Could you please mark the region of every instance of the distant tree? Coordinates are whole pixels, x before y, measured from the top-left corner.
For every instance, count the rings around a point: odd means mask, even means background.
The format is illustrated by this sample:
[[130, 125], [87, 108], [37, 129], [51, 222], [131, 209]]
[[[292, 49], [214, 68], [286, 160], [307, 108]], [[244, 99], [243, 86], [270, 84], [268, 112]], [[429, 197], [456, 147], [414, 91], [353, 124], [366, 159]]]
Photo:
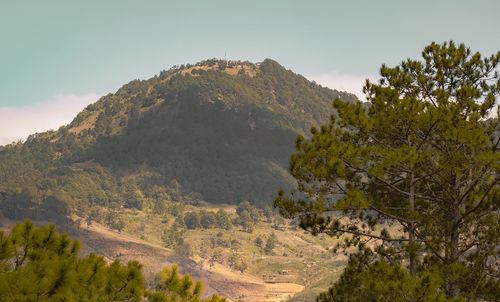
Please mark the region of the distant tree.
[[258, 236], [254, 241], [255, 246], [259, 247], [257, 248], [262, 248], [264, 243], [262, 237], [260, 236]]
[[183, 240], [185, 232], [183, 229], [180, 229], [172, 226], [165, 229], [162, 235], [162, 240], [165, 246], [169, 248], [175, 248], [179, 245], [180, 245], [184, 242]]
[[273, 232], [268, 238], [266, 241], [264, 248], [264, 252], [267, 254], [269, 254], [273, 253], [273, 251], [276, 245], [276, 236]]
[[273, 227], [274, 229], [278, 230], [283, 228], [286, 222], [284, 218], [278, 215], [277, 215], [274, 220]]
[[247, 210], [244, 210], [239, 212], [239, 215], [236, 220], [237, 224], [240, 225], [245, 232], [252, 233], [254, 228], [254, 220], [251, 215]]
[[182, 212], [180, 212], [176, 217], [174, 221], [173, 228], [180, 229], [186, 228], [185, 219], [185, 214]]
[[238, 205], [236, 209], [236, 213], [241, 216], [241, 215], [243, 212], [247, 212], [250, 217], [251, 217], [254, 224], [258, 222], [260, 218], [260, 215], [259, 210], [248, 201], [243, 201]]
[[184, 222], [185, 224], [188, 229], [196, 229], [201, 227], [201, 224], [200, 217], [199, 213], [195, 211], [187, 212], [184, 218]]
[[135, 185], [125, 182], [122, 187], [123, 187], [124, 191], [124, 206], [128, 208], [142, 209], [144, 205], [145, 202], [144, 197], [142, 193], [139, 188]]
[[231, 222], [231, 218], [229, 215], [225, 210], [221, 209], [219, 209], [216, 213], [216, 221], [217, 227], [222, 229], [229, 230], [233, 227], [232, 220]]
[[125, 221], [121, 214], [115, 209], [112, 209], [107, 212], [105, 220], [106, 226], [107, 226], [112, 229], [114, 229], [120, 232], [122, 231], [125, 226]]
[[228, 265], [233, 269], [241, 272], [242, 274], [247, 268], [247, 263], [242, 259], [241, 255], [235, 252], [233, 252], [228, 258]]
[[216, 219], [216, 215], [214, 212], [210, 211], [203, 210], [201, 211], [200, 212], [200, 225], [205, 229], [211, 228], [215, 226], [217, 221]]
[[175, 179], [174, 179], [169, 183], [168, 187], [168, 191], [171, 197], [174, 202], [178, 202], [182, 200], [183, 192], [181, 184]]
[[216, 264], [214, 263], [220, 263], [221, 265], [224, 261], [224, 258], [221, 250], [219, 249], [214, 249], [211, 254], [208, 260], [210, 267], [212, 267]]
[[147, 189], [147, 196], [152, 199], [153, 203], [152, 209], [155, 214], [157, 214], [162, 215], [167, 213], [169, 205], [169, 202], [171, 199], [166, 188], [167, 187], [155, 185], [150, 188]]
[[184, 204], [180, 202], [171, 202], [173, 203], [168, 203], [167, 209], [167, 213], [175, 217], [177, 217], [183, 213], [185, 209], [185, 204]]
[[263, 210], [264, 217], [265, 217], [268, 223], [270, 223], [272, 222], [275, 215], [273, 209], [268, 205], [266, 205]]
[[88, 213], [88, 215], [86, 219], [87, 220], [90, 222], [93, 221], [100, 223], [105, 223], [106, 221], [106, 214], [103, 210], [102, 208], [94, 206], [95, 207], [91, 207]]

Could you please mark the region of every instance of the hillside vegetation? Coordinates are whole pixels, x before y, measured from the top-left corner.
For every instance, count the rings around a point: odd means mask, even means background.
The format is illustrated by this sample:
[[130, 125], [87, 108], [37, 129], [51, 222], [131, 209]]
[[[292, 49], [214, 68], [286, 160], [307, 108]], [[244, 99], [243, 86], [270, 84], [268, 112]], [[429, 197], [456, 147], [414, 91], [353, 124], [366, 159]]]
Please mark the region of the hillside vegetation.
[[108, 94], [84, 110], [68, 125], [57, 130], [32, 135], [26, 141], [0, 147], [0, 210], [11, 219], [43, 219], [59, 222], [72, 212], [84, 217], [96, 206], [118, 209], [123, 208], [150, 209], [159, 214], [164, 213], [169, 203], [178, 201], [193, 204], [203, 200], [215, 203], [238, 203], [246, 199], [258, 205], [269, 204], [277, 188], [289, 188], [294, 183], [286, 169], [296, 133], [308, 133], [310, 127], [326, 121], [332, 112], [331, 100], [339, 97], [345, 100], [355, 100], [354, 95], [328, 89], [311, 82], [269, 59], [259, 64], [210, 60], [193, 65], [176, 66], [148, 80], [135, 80], [125, 85], [113, 94]]

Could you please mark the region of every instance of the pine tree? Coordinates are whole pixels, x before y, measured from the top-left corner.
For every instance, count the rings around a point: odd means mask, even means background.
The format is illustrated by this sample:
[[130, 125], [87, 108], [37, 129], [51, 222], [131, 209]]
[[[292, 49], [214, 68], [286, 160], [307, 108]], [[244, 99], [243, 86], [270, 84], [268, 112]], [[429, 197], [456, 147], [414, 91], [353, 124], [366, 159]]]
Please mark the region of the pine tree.
[[184, 222], [187, 228], [190, 229], [196, 229], [201, 227], [200, 216], [201, 215], [197, 212], [193, 211], [186, 213], [186, 214], [184, 218]]
[[328, 291], [320, 294], [316, 301], [321, 302], [362, 302], [369, 301], [378, 302], [401, 301], [436, 302], [451, 302], [456, 300], [447, 299], [444, 293], [438, 289], [443, 285], [443, 280], [439, 275], [431, 271], [423, 271], [413, 275], [403, 268], [399, 266], [392, 265], [384, 261], [378, 261], [370, 250], [365, 249], [350, 255], [348, 264], [340, 278]]
[[[481, 290], [498, 271], [491, 258], [498, 257], [500, 189], [499, 119], [488, 119], [495, 106], [495, 99], [500, 95], [500, 81], [497, 69], [500, 53], [486, 58], [464, 46], [451, 42], [440, 45], [433, 43], [423, 50], [423, 61], [407, 60], [393, 68], [381, 66], [379, 83], [367, 82], [364, 88], [369, 103], [346, 103], [338, 100], [333, 103], [339, 117], [332, 117], [331, 122], [319, 129], [312, 128], [310, 140], [298, 136], [296, 153], [291, 158], [290, 171], [299, 183], [297, 192], [288, 197], [281, 192], [275, 203], [286, 217], [301, 217], [301, 226], [315, 233], [323, 232], [334, 236], [349, 235], [346, 239], [347, 246], [354, 244], [364, 245], [368, 241], [376, 241], [376, 251], [391, 262], [408, 263], [409, 273], [415, 277], [419, 268], [432, 265], [440, 268], [445, 279], [443, 289], [449, 298], [464, 295], [479, 296]], [[385, 228], [393, 224], [399, 228]]]
[[130, 262], [126, 266], [116, 261], [108, 265], [101, 256], [90, 255], [82, 258], [78, 258], [79, 243], [70, 239], [67, 235], [59, 235], [56, 231], [54, 226], [36, 228], [30, 221], [14, 226], [9, 236], [0, 232], [0, 297], [6, 301], [126, 301], [140, 301], [144, 291], [144, 279], [141, 272], [141, 265], [137, 262]]
[[273, 253], [274, 247], [275, 249], [276, 241], [276, 237], [274, 233], [272, 233], [268, 238], [266, 241], [264, 248], [264, 252], [267, 254], [269, 254]]
[[53, 225], [36, 228], [30, 221], [15, 225], [8, 235], [0, 231], [0, 301], [89, 301], [93, 302], [112, 301], [187, 302], [222, 302], [226, 300], [215, 295], [208, 299], [201, 299], [202, 287], [201, 282], [194, 282], [189, 275], [180, 276], [176, 267], [166, 268], [159, 274], [156, 280], [155, 288], [148, 290], [142, 271], [142, 265], [135, 260], [123, 265], [118, 260], [108, 264], [103, 257], [92, 254], [82, 257], [78, 256], [79, 245], [78, 241], [71, 240], [67, 235], [59, 235]]
[[219, 209], [216, 213], [216, 221], [217, 227], [227, 230], [230, 230], [233, 226], [231, 219], [228, 213], [224, 210], [223, 209]]
[[251, 215], [247, 210], [242, 210], [237, 218], [237, 223], [242, 227], [243, 231], [250, 233], [252, 233], [254, 228], [254, 220]]
[[205, 229], [207, 229], [215, 226], [217, 221], [216, 219], [216, 215], [214, 212], [210, 211], [203, 210], [201, 211], [200, 212], [200, 225]]

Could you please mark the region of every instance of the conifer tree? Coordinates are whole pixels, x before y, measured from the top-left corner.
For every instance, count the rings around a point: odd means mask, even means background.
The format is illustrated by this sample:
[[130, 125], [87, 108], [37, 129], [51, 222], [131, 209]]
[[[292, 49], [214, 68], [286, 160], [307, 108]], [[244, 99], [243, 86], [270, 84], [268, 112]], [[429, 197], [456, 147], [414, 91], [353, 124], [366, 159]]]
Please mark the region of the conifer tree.
[[103, 257], [92, 254], [84, 257], [78, 257], [79, 243], [65, 235], [59, 235], [53, 225], [48, 226], [36, 227], [30, 221], [15, 225], [8, 235], [0, 231], [0, 301], [65, 301], [118, 302], [122, 301], [177, 302], [222, 302], [226, 300], [215, 295], [206, 300], [201, 298], [202, 286], [201, 282], [194, 282], [189, 275], [180, 276], [176, 267], [166, 268], [157, 276], [155, 288], [148, 290], [142, 271], [142, 265], [135, 260], [123, 265], [118, 260], [108, 264]]
[[443, 289], [449, 298], [464, 295], [478, 295], [480, 288], [499, 272], [495, 264], [498, 260], [500, 193], [499, 185], [500, 177], [500, 145], [498, 116], [491, 118], [500, 90], [498, 67], [500, 52], [489, 57], [484, 57], [463, 45], [448, 42], [441, 45], [433, 43], [425, 48], [422, 54], [424, 61], [408, 60], [393, 68], [381, 66], [379, 83], [367, 82], [364, 88], [369, 103], [348, 103], [337, 100], [333, 104], [339, 115], [319, 129], [313, 128], [311, 139], [297, 138], [296, 153], [291, 157], [290, 170], [298, 182], [298, 190], [287, 197], [282, 191], [274, 202], [286, 217], [301, 217], [301, 226], [315, 233], [323, 232], [334, 236], [347, 235], [345, 243], [364, 246], [368, 241], [376, 242], [375, 251], [391, 263], [407, 263], [410, 274], [415, 276], [419, 270], [432, 265], [440, 268], [444, 278]]

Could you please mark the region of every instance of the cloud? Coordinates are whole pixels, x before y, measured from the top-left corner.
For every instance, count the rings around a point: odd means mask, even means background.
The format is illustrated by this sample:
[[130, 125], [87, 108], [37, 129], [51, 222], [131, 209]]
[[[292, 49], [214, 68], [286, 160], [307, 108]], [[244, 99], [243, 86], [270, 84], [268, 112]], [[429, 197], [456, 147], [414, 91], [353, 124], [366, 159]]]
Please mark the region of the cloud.
[[362, 91], [364, 85], [367, 78], [373, 81], [378, 77], [371, 75], [364, 75], [346, 74], [333, 71], [333, 72], [324, 73], [320, 74], [312, 74], [305, 77], [309, 79], [313, 80], [318, 83], [329, 88], [347, 92], [355, 94], [361, 101], [366, 101], [365, 96]]
[[91, 93], [83, 95], [65, 94], [57, 94], [45, 101], [28, 106], [20, 107], [0, 107], [0, 146], [20, 139], [24, 139], [29, 135], [35, 133], [53, 129], [57, 129], [61, 126], [67, 124], [83, 109], [89, 104], [97, 101], [100, 96], [99, 94]]

